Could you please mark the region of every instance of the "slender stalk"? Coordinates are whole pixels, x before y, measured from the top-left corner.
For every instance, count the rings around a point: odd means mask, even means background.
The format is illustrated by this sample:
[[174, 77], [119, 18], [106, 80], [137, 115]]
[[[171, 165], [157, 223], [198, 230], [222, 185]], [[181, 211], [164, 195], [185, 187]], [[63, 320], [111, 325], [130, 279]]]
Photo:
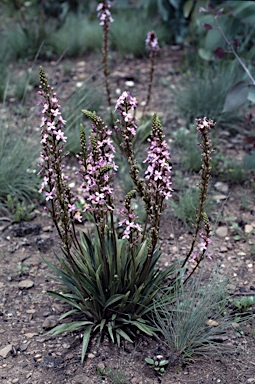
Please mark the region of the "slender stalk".
[[[182, 265], [182, 269], [193, 254], [199, 231], [203, 220], [205, 228], [207, 238], [209, 238], [210, 232], [210, 228], [207, 216], [205, 210], [205, 206], [210, 176], [210, 172], [211, 168], [210, 163], [211, 158], [210, 157], [212, 151], [210, 147], [211, 146], [211, 142], [208, 136], [208, 130], [216, 124], [212, 120], [208, 120], [206, 118], [202, 119], [197, 119], [197, 129], [201, 135], [202, 143], [198, 145], [201, 147], [202, 156], [201, 179], [199, 186], [199, 206], [196, 217], [195, 229], [191, 246], [187, 255]], [[203, 252], [201, 258], [196, 262], [200, 263], [201, 259], [202, 259], [205, 252]]]
[[233, 46], [228, 39], [221, 27], [218, 21], [218, 16], [216, 15], [215, 14], [214, 18], [217, 28], [221, 34], [223, 38], [227, 44], [238, 61], [250, 79], [253, 85], [255, 85], [255, 80], [249, 70], [245, 64], [239, 56]]
[[153, 82], [155, 67], [155, 53], [153, 50], [150, 59], [151, 64], [150, 69], [149, 79], [147, 91], [147, 95], [145, 104], [143, 108], [142, 117], [144, 116], [147, 108], [150, 102], [152, 86]]

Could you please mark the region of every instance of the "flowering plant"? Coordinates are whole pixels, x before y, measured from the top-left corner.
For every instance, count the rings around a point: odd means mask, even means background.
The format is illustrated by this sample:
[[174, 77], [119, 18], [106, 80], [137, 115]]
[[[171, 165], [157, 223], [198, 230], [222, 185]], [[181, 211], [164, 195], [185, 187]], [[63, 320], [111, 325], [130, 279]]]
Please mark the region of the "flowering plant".
[[[75, 313], [79, 320], [61, 324], [50, 330], [54, 335], [71, 330], [84, 330], [82, 353], [83, 361], [91, 335], [98, 331], [100, 339], [107, 332], [112, 341], [120, 344], [121, 337], [131, 342], [135, 334], [135, 329], [152, 336], [155, 330], [150, 316], [155, 307], [155, 297], [158, 302], [160, 297], [172, 302], [171, 289], [175, 284], [176, 263], [161, 271], [155, 265], [159, 258], [158, 239], [161, 217], [164, 207], [164, 202], [171, 197], [171, 176], [170, 155], [160, 122], [156, 115], [153, 116], [151, 134], [148, 140], [147, 158], [143, 161], [147, 168], [142, 178], [135, 158], [132, 141], [137, 129], [136, 120], [131, 112], [136, 108], [136, 101], [128, 92], [124, 92], [117, 101], [116, 109], [120, 117], [117, 121], [115, 128], [121, 138], [121, 145], [127, 158], [134, 187], [126, 196], [123, 207], [120, 211], [120, 219], [116, 220], [114, 201], [114, 176], [118, 168], [114, 160], [115, 150], [111, 136], [112, 132], [96, 114], [83, 109], [84, 115], [91, 120], [91, 134], [87, 141], [84, 130], [81, 126], [81, 152], [78, 157], [80, 167], [78, 173], [85, 202], [81, 213], [76, 205], [77, 198], [69, 188], [64, 170], [63, 142], [67, 141], [63, 131], [65, 122], [62, 118], [56, 95], [53, 88], [49, 86], [44, 71], [40, 68], [40, 92], [42, 108], [41, 139], [42, 149], [39, 175], [43, 178], [41, 190], [45, 195], [48, 209], [55, 224], [63, 245], [63, 257], [59, 259], [61, 267], [57, 267], [47, 261], [48, 265], [55, 271], [57, 279], [66, 286], [67, 292], [49, 292], [74, 308], [61, 316], [61, 320]], [[74, 224], [81, 221], [83, 213], [90, 212], [95, 225], [95, 232], [93, 236], [82, 231], [79, 237]], [[137, 193], [144, 203], [147, 218], [142, 226], [131, 203]], [[196, 264], [201, 261], [209, 243], [207, 225], [203, 233], [204, 245], [201, 249], [202, 254]], [[203, 168], [202, 177], [206, 182], [201, 190], [201, 199], [204, 200], [208, 179], [207, 175], [208, 169]], [[202, 207], [198, 220], [198, 227], [204, 214]], [[204, 121], [199, 123], [199, 127], [211, 126]], [[209, 145], [208, 139], [203, 145]], [[164, 295], [167, 287], [168, 295]]]
[[[166, 202], [172, 195], [170, 154], [161, 123], [156, 114], [153, 115], [150, 134], [148, 138], [147, 157], [142, 161], [146, 170], [142, 171], [135, 156], [134, 144], [138, 132], [137, 119], [134, 114], [137, 104], [136, 98], [132, 97], [129, 92], [124, 91], [117, 101], [115, 109], [119, 117], [110, 129], [96, 113], [86, 110], [81, 111], [91, 122], [91, 133], [87, 138], [82, 125], [80, 129], [81, 152], [78, 156], [79, 168], [77, 173], [81, 182], [80, 190], [83, 194], [84, 204], [78, 203], [78, 197], [70, 189], [64, 163], [66, 156], [63, 152], [65, 143], [67, 139], [64, 133], [65, 124], [55, 91], [48, 83], [44, 70], [40, 67], [40, 105], [42, 105], [41, 138], [42, 149], [39, 175], [43, 178], [40, 191], [45, 195], [48, 210], [56, 227], [62, 243], [63, 257], [57, 256], [60, 266], [58, 267], [46, 260], [55, 273], [57, 279], [66, 289], [60, 292], [50, 291], [51, 295], [61, 300], [72, 308], [61, 316], [61, 321], [74, 314], [77, 320], [55, 326], [50, 332], [55, 335], [68, 331], [83, 330], [82, 357], [83, 362], [91, 336], [97, 333], [99, 342], [105, 333], [119, 345], [122, 338], [131, 342], [138, 331], [153, 336], [157, 330], [154, 325], [152, 314], [158, 306], [171, 303], [177, 286], [188, 261], [194, 260], [196, 264], [185, 280], [189, 278], [207, 253], [207, 249], [210, 242], [210, 227], [204, 208], [210, 172], [210, 141], [208, 137], [208, 129], [214, 124], [210, 119], [199, 120], [197, 126], [202, 138], [201, 148], [203, 165], [201, 174], [200, 195], [200, 207], [198, 211], [194, 238], [187, 256], [179, 271], [180, 263], [175, 263], [164, 269], [160, 269], [157, 264], [160, 255], [158, 242], [161, 218]], [[117, 142], [128, 163], [130, 176], [132, 180], [132, 188], [126, 195], [123, 206], [117, 211], [115, 207], [114, 190], [114, 178], [119, 169], [115, 161], [116, 151], [112, 135], [118, 138]], [[109, 106], [111, 101], [108, 79], [107, 57], [109, 24], [112, 20], [110, 12], [110, 1], [105, 0], [99, 4], [97, 9], [100, 22], [104, 29], [103, 63]], [[152, 61], [151, 84], [154, 67], [154, 55], [159, 50], [155, 33], [151, 31], [146, 40]], [[76, 226], [77, 222], [82, 223], [85, 214], [94, 222], [94, 234], [86, 232], [86, 228], [82, 228], [79, 235]], [[140, 222], [132, 201], [138, 196], [142, 202], [146, 215], [144, 223]], [[199, 245], [199, 252], [194, 250], [199, 232], [203, 241]]]
[[[124, 205], [119, 214], [115, 214], [113, 178], [118, 168], [114, 160], [115, 150], [111, 136], [112, 132], [96, 114], [83, 109], [84, 115], [92, 121], [90, 138], [86, 138], [84, 131], [81, 127], [81, 152], [78, 157], [80, 167], [78, 173], [85, 202], [81, 212], [77, 207], [76, 202], [78, 198], [70, 190], [64, 170], [63, 142], [67, 141], [63, 131], [65, 122], [62, 118], [56, 95], [53, 88], [49, 86], [44, 71], [40, 68], [40, 93], [42, 107], [41, 140], [42, 148], [39, 174], [42, 178], [41, 192], [45, 194], [48, 210], [56, 226], [63, 245], [63, 259], [59, 258], [61, 269], [46, 261], [56, 273], [57, 279], [68, 288], [68, 293], [50, 292], [54, 296], [71, 305], [73, 309], [62, 316], [61, 319], [75, 314], [82, 318], [78, 321], [59, 325], [52, 330], [54, 335], [68, 330], [85, 329], [83, 340], [82, 359], [84, 359], [90, 337], [94, 332], [99, 331], [99, 340], [106, 331], [112, 340], [120, 343], [120, 337], [130, 341], [136, 329], [152, 336], [155, 330], [148, 316], [154, 308], [154, 297], [158, 296], [163, 288], [165, 279], [176, 271], [173, 265], [162, 271], [155, 266], [160, 255], [158, 249], [158, 236], [161, 214], [164, 208], [164, 200], [171, 196], [171, 168], [169, 162], [169, 153], [160, 122], [155, 114], [153, 118], [151, 135], [149, 139], [148, 154], [144, 162], [147, 166], [144, 177], [141, 176], [133, 151], [132, 138], [136, 133], [136, 119], [131, 113], [136, 107], [136, 101], [128, 92], [124, 92], [117, 102], [116, 107], [120, 117], [115, 128], [121, 137], [123, 149], [127, 157], [134, 186], [133, 190], [126, 195]], [[74, 223], [82, 221], [82, 215], [87, 212], [91, 213], [95, 226], [95, 234], [91, 236], [83, 232], [78, 236]], [[144, 226], [140, 223], [132, 205], [132, 201], [137, 193], [145, 204], [147, 216]]]

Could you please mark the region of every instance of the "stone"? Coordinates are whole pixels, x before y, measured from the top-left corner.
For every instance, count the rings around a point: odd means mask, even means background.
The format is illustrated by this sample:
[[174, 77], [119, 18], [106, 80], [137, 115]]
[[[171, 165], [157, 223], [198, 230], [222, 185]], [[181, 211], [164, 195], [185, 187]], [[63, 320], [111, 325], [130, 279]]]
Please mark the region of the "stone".
[[25, 279], [25, 280], [20, 281], [18, 285], [20, 289], [28, 289], [33, 287], [34, 286], [34, 282], [33, 281], [29, 279]]
[[4, 358], [7, 358], [11, 353], [13, 349], [13, 345], [12, 344], [8, 344], [8, 345], [1, 349], [0, 352], [0, 356]]
[[125, 84], [127, 87], [134, 87], [135, 84], [134, 81], [130, 80], [128, 81], [126, 81]]
[[217, 202], [221, 202], [221, 201], [226, 199], [227, 197], [227, 196], [222, 194], [219, 194], [215, 195], [211, 198]]
[[217, 191], [224, 193], [228, 193], [229, 188], [227, 184], [222, 182], [217, 182], [214, 186]]
[[216, 235], [223, 238], [227, 236], [228, 232], [228, 230], [227, 226], [221, 226], [217, 228], [215, 234], [216, 232]]
[[105, 364], [103, 362], [99, 362], [97, 365], [97, 368], [101, 370], [104, 370], [105, 368]]
[[36, 336], [38, 335], [38, 333], [34, 333], [30, 332], [32, 333], [25, 333], [24, 336], [25, 336], [30, 339], [31, 339]]
[[212, 327], [216, 327], [220, 324], [218, 322], [212, 319], [209, 319], [206, 323], [208, 326]]
[[245, 233], [251, 233], [254, 229], [252, 225], [248, 224], [246, 224], [244, 230]]
[[27, 350], [25, 349], [27, 349], [29, 344], [28, 343], [24, 344], [26, 343], [22, 343], [19, 348], [20, 351], [23, 352]]
[[57, 317], [53, 315], [51, 315], [47, 317], [44, 321], [42, 325], [42, 328], [48, 330], [46, 329], [50, 329], [56, 326], [58, 323]]

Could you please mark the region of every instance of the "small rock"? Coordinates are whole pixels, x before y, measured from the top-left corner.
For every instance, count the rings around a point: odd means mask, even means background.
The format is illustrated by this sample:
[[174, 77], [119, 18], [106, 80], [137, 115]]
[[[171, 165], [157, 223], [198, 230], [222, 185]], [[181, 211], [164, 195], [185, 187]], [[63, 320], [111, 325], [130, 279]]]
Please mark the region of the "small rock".
[[12, 344], [8, 344], [8, 345], [1, 349], [0, 352], [0, 356], [4, 358], [7, 358], [11, 353], [13, 349], [13, 345]]
[[222, 182], [217, 182], [214, 187], [216, 187], [214, 188], [220, 192], [224, 193], [228, 193], [229, 188], [227, 184]]
[[29, 344], [28, 343], [24, 344], [26, 343], [22, 343], [19, 348], [20, 351], [22, 352], [26, 351], [27, 348]]
[[246, 224], [244, 230], [245, 233], [251, 233], [254, 229], [252, 225], [248, 224]]
[[127, 87], [134, 87], [135, 84], [134, 81], [130, 80], [128, 81], [126, 81], [125, 84]]
[[45, 329], [50, 329], [56, 326], [58, 323], [57, 317], [53, 315], [51, 315], [47, 317], [44, 321], [42, 325], [42, 328]]
[[72, 378], [72, 383], [75, 384], [84, 384], [84, 375], [80, 374], [75, 376]]
[[216, 235], [223, 238], [227, 236], [228, 232], [228, 230], [227, 226], [222, 226], [217, 228], [215, 234], [216, 232]]
[[43, 317], [47, 317], [51, 315], [51, 312], [49, 311], [44, 311], [42, 314]]
[[37, 333], [25, 333], [24, 336], [25, 336], [30, 339], [31, 339], [39, 334]]
[[94, 359], [96, 356], [96, 355], [92, 353], [88, 353], [88, 356], [86, 356], [90, 359]]
[[105, 369], [105, 364], [103, 362], [99, 362], [97, 366], [98, 369], [103, 370]]
[[247, 381], [247, 383], [255, 383], [255, 378], [249, 378]]
[[221, 246], [220, 248], [220, 252], [225, 253], [223, 252], [228, 252], [228, 248], [225, 246]]
[[53, 232], [53, 229], [51, 225], [49, 226], [44, 226], [42, 229], [43, 232]]
[[215, 195], [211, 198], [217, 202], [219, 202], [226, 199], [227, 197], [228, 196], [221, 194], [217, 194], [219, 195]]
[[25, 280], [20, 281], [18, 285], [20, 289], [28, 289], [34, 286], [34, 282], [33, 281], [29, 279], [25, 279]]
[[22, 223], [16, 224], [14, 225], [12, 229], [13, 233], [15, 237], [25, 237], [28, 235], [39, 235], [39, 234], [41, 230], [41, 225], [39, 224], [35, 224], [24, 222], [20, 222]]
[[139, 379], [136, 377], [134, 377], [129, 381], [133, 384], [137, 383]]
[[46, 251], [50, 248], [52, 247], [53, 242], [53, 238], [51, 238], [42, 236], [37, 238], [35, 242], [37, 246], [40, 251]]
[[218, 322], [212, 319], [209, 319], [206, 323], [208, 326], [212, 327], [216, 327], [220, 324]]
[[25, 311], [27, 312], [25, 313], [32, 314], [33, 314], [37, 311], [34, 309], [29, 309]]

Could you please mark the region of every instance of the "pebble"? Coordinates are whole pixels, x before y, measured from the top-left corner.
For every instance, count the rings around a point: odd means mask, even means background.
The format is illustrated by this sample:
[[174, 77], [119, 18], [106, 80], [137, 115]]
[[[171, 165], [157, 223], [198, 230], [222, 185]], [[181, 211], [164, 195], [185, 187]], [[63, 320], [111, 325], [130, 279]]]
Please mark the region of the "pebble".
[[96, 355], [92, 353], [88, 353], [88, 356], [86, 356], [90, 359], [94, 359], [96, 356]]
[[38, 335], [38, 333], [34, 333], [30, 332], [32, 333], [26, 333], [24, 334], [26, 337], [32, 339], [30, 338], [34, 338], [33, 337]]
[[42, 328], [45, 329], [50, 329], [56, 326], [58, 323], [57, 317], [53, 315], [49, 316], [44, 320], [44, 321], [42, 325]]
[[127, 87], [134, 87], [135, 84], [134, 81], [133, 81], [129, 80], [131, 81], [126, 81], [125, 84]]
[[227, 184], [222, 182], [217, 182], [214, 186], [216, 190], [218, 190], [220, 192], [224, 193], [228, 193], [229, 188]]
[[10, 354], [13, 348], [13, 345], [12, 344], [8, 344], [8, 345], [1, 349], [0, 352], [0, 356], [4, 358], [7, 358]]
[[25, 279], [25, 280], [20, 281], [18, 285], [20, 289], [28, 289], [33, 287], [34, 286], [34, 282], [33, 281], [29, 279]]
[[217, 228], [215, 233], [216, 233], [217, 236], [222, 237], [222, 238], [227, 236], [228, 232], [228, 230], [227, 226], [222, 226]]
[[27, 348], [29, 344], [22, 343], [19, 348], [20, 351], [22, 352], [26, 351]]
[[103, 362], [99, 362], [97, 366], [100, 370], [104, 370], [105, 368], [105, 364]]
[[212, 319], [209, 319], [206, 323], [208, 326], [212, 327], [216, 327], [220, 324], [218, 322]]
[[228, 197], [227, 196], [222, 194], [219, 194], [215, 195], [211, 198], [217, 202], [221, 202], [219, 201], [224, 200]]
[[245, 233], [251, 233], [254, 229], [252, 225], [248, 224], [246, 224], [244, 230]]

